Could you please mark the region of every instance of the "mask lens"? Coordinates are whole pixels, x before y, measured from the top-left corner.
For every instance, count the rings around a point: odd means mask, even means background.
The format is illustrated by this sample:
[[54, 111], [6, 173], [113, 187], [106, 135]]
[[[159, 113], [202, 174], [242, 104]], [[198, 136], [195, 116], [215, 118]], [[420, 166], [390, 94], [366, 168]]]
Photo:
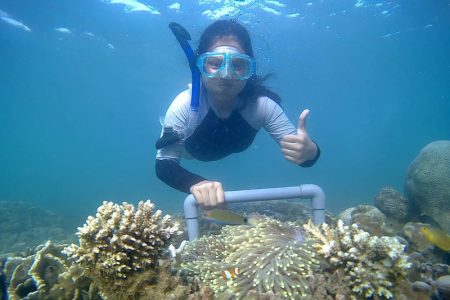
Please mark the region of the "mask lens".
[[235, 56], [233, 56], [231, 60], [234, 73], [240, 78], [248, 78], [252, 75], [253, 71], [253, 67], [252, 62], [251, 60], [245, 57]]
[[204, 73], [211, 75], [213, 75], [220, 71], [223, 65], [224, 61], [224, 55], [216, 54], [214, 55], [210, 55], [205, 57], [203, 63], [203, 69]]

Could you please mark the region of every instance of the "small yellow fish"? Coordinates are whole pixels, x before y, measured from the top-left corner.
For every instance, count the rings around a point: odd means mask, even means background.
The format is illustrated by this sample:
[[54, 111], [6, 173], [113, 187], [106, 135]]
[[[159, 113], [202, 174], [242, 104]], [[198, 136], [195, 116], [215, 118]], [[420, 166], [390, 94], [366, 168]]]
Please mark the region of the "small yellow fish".
[[233, 279], [237, 276], [240, 272], [239, 268], [235, 267], [230, 267], [221, 272], [222, 278], [226, 280]]
[[428, 226], [421, 226], [419, 229], [420, 231], [424, 236], [427, 240], [439, 248], [445, 251], [450, 251], [450, 236], [442, 230], [440, 229]]
[[222, 224], [237, 225], [247, 224], [249, 222], [248, 221], [247, 217], [241, 215], [228, 210], [222, 209], [213, 209], [211, 210], [207, 210], [204, 215], [205, 219], [207, 219], [216, 223]]

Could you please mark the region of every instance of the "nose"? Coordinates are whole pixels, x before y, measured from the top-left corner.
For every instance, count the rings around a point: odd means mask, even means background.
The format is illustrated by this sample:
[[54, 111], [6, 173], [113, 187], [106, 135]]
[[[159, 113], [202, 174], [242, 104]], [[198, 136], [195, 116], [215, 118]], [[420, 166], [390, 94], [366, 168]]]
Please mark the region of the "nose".
[[232, 79], [233, 77], [233, 73], [231, 69], [231, 67], [228, 62], [226, 62], [224, 67], [221, 71], [220, 73], [220, 77], [224, 79]]

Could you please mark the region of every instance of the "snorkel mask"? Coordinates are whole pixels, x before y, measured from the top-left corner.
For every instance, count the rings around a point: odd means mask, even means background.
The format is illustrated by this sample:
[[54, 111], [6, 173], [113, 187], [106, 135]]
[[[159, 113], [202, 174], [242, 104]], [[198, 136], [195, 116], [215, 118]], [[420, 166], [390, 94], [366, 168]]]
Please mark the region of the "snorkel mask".
[[208, 78], [221, 78], [228, 79], [247, 80], [255, 73], [256, 67], [256, 63], [255, 59], [247, 55], [240, 53], [239, 49], [229, 46], [221, 46], [216, 48], [212, 51], [201, 54], [198, 58], [196, 64], [201, 73]]

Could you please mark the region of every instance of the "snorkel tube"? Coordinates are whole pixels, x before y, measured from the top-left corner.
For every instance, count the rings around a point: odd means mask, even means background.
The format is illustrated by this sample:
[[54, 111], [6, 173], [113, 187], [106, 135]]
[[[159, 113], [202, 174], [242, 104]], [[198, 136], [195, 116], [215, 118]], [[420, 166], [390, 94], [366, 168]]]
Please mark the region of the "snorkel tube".
[[201, 74], [196, 64], [197, 55], [195, 55], [188, 41], [191, 40], [190, 35], [186, 29], [179, 24], [174, 22], [169, 23], [169, 27], [179, 43], [183, 50], [188, 60], [191, 73], [192, 83], [192, 87], [191, 106], [190, 104], [191, 111], [198, 111], [199, 105], [200, 79]]
[[200, 82], [201, 74], [196, 64], [197, 57], [191, 47], [188, 41], [191, 40], [190, 35], [186, 29], [179, 24], [172, 21], [169, 26], [183, 50], [188, 60], [191, 73], [191, 100], [188, 126], [181, 132], [175, 131], [172, 126], [165, 126], [164, 123], [163, 135], [156, 141], [156, 149], [160, 149], [175, 143], [190, 136], [198, 125], [200, 86]]

